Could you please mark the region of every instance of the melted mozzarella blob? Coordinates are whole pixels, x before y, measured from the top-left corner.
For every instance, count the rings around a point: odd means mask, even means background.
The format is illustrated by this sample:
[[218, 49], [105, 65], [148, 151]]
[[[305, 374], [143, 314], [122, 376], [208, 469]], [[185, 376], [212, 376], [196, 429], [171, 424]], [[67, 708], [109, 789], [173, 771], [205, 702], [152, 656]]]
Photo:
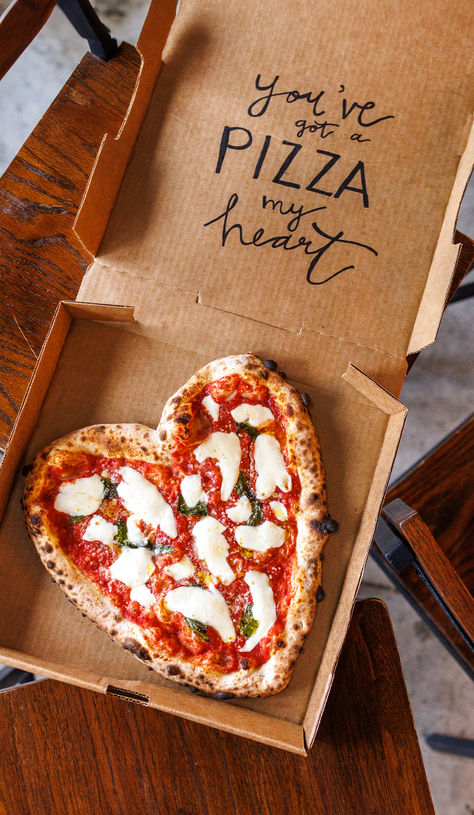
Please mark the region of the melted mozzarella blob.
[[112, 579], [120, 581], [130, 588], [134, 588], [146, 583], [155, 570], [155, 566], [152, 560], [152, 551], [143, 547], [135, 549], [125, 547], [119, 556], [110, 567], [110, 572]]
[[218, 592], [211, 592], [199, 587], [189, 586], [176, 588], [167, 593], [165, 603], [169, 610], [173, 612], [178, 612], [191, 619], [196, 620], [204, 625], [213, 627], [224, 642], [230, 642], [235, 640], [236, 636], [234, 627], [229, 610], [222, 595]]
[[118, 529], [117, 525], [107, 521], [106, 519], [98, 515], [94, 515], [89, 522], [83, 534], [83, 539], [87, 541], [98, 541], [108, 546], [112, 546], [114, 542], [114, 537], [117, 533]]
[[187, 506], [191, 508], [195, 506], [199, 502], [206, 502], [208, 497], [202, 489], [201, 478], [199, 474], [185, 476], [182, 481], [180, 487], [181, 494]]
[[127, 532], [127, 536], [128, 540], [132, 543], [142, 543], [148, 540], [147, 535], [142, 531], [138, 525], [141, 519], [135, 515], [131, 515], [126, 519]]
[[277, 486], [284, 492], [290, 492], [292, 484], [291, 478], [286, 469], [279, 442], [274, 436], [267, 434], [261, 434], [255, 439], [254, 452], [255, 467], [257, 472], [256, 487], [256, 495], [259, 500], [263, 500], [271, 496]]
[[210, 458], [216, 459], [222, 475], [221, 496], [222, 500], [228, 500], [237, 481], [239, 474], [241, 451], [240, 442], [236, 433], [226, 433], [218, 431], [210, 435], [202, 444], [195, 448], [194, 454], [198, 462], [202, 463], [205, 459]]
[[232, 410], [231, 414], [237, 423], [248, 423], [253, 427], [257, 428], [274, 420], [274, 417], [269, 408], [261, 405], [243, 403]]
[[265, 552], [271, 548], [277, 548], [283, 545], [285, 538], [285, 530], [279, 526], [270, 521], [266, 520], [262, 524], [255, 526], [239, 526], [234, 529], [235, 539], [240, 546], [246, 549], [261, 552]]
[[235, 505], [227, 509], [226, 513], [230, 519], [235, 523], [245, 523], [249, 518], [252, 512], [252, 506], [247, 496], [243, 495], [238, 500]]
[[208, 516], [198, 521], [193, 528], [193, 534], [196, 550], [199, 558], [205, 562], [212, 575], [218, 579], [225, 585], [229, 585], [235, 579], [235, 575], [233, 571], [226, 560], [229, 550], [229, 545], [225, 537], [222, 533], [226, 528], [215, 518]]
[[160, 527], [163, 532], [171, 538], [175, 538], [177, 534], [177, 528], [172, 508], [164, 499], [157, 487], [145, 478], [142, 474], [130, 467], [126, 466], [121, 468], [119, 472], [123, 480], [117, 485], [117, 492], [127, 510], [153, 528]]
[[276, 610], [273, 593], [268, 577], [264, 572], [250, 571], [245, 574], [244, 579], [250, 589], [253, 604], [252, 611], [252, 615], [258, 623], [258, 627], [254, 634], [247, 640], [245, 644], [240, 650], [242, 652], [250, 652], [256, 647], [262, 638], [266, 636], [277, 619]]
[[220, 407], [218, 403], [216, 403], [212, 396], [208, 395], [209, 396], [204, 397], [202, 401], [202, 405], [209, 414], [213, 420], [213, 421], [217, 421], [219, 417], [219, 413]]
[[78, 479], [72, 482], [68, 482], [61, 484], [59, 491], [56, 497], [54, 506], [57, 511], [65, 513], [71, 516], [85, 516], [90, 515], [97, 511], [102, 501], [104, 490], [104, 485], [101, 478], [97, 473], [92, 476]]
[[281, 521], [285, 521], [288, 519], [288, 515], [287, 510], [285, 506], [282, 502], [278, 501], [269, 502], [274, 515], [277, 519]]
[[165, 567], [164, 571], [176, 581], [190, 577], [194, 574], [195, 570], [194, 566], [190, 558], [185, 554], [181, 560], [166, 567]]
[[150, 590], [146, 585], [140, 585], [135, 587], [131, 590], [130, 597], [131, 600], [137, 602], [142, 606], [146, 608], [149, 608], [156, 603], [156, 599]]

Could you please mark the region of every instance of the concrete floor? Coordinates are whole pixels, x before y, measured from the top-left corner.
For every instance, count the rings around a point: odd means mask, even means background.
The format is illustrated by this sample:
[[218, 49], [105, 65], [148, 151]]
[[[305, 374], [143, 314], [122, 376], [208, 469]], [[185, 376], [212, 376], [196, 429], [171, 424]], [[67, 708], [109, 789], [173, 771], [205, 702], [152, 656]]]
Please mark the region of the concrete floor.
[[[400, 652], [406, 682], [437, 815], [474, 815], [473, 765], [470, 760], [434, 752], [426, 745], [425, 735], [432, 731], [474, 738], [474, 709], [472, 703], [472, 683], [374, 563], [368, 561], [360, 596], [378, 596], [386, 602], [390, 612]], [[444, 317], [437, 342], [423, 352], [407, 379], [400, 399], [409, 407], [408, 417], [393, 473], [394, 477], [399, 475], [462, 421], [472, 410], [473, 383], [471, 350], [474, 301], [467, 300], [449, 307]], [[4, 170], [85, 52], [84, 42], [77, 37], [59, 10], [55, 10], [43, 31], [2, 81], [0, 88], [0, 174]], [[147, 0], [98, 0], [95, 7], [116, 38], [135, 43], [148, 6]], [[474, 184], [470, 184], [458, 220], [458, 228], [474, 237]]]

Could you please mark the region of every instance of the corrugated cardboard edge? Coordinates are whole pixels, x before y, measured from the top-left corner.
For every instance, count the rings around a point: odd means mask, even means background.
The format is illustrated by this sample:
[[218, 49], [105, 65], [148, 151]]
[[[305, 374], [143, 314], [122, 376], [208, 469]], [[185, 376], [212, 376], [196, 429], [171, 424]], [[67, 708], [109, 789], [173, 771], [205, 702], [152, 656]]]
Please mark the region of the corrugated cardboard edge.
[[70, 327], [73, 317], [121, 322], [134, 322], [133, 308], [129, 306], [115, 306], [107, 304], [85, 304], [74, 301], [60, 301], [56, 310], [18, 413], [0, 469], [0, 521], [8, 502], [11, 488], [14, 482], [30, 437], [37, 422], [40, 410]]
[[86, 250], [93, 256], [97, 253], [139, 131], [157, 78], [162, 65], [162, 53], [176, 14], [176, 0], [160, 0], [160, 2], [152, 2], [137, 44], [137, 50], [141, 60], [141, 65], [127, 112], [115, 138], [111, 138], [109, 133], [104, 136], [93, 166], [73, 227], [74, 232]]
[[[407, 354], [415, 353], [435, 341], [443, 313], [449, 288], [460, 252], [461, 246], [453, 243], [457, 217], [463, 196], [474, 165], [474, 121], [471, 119], [466, 148], [459, 150], [462, 154], [441, 229], [426, 283], [425, 288], [408, 346]], [[449, 279], [446, 270], [450, 270]]]
[[0, 647], [0, 659], [4, 664], [11, 665], [24, 670], [106, 695], [108, 688], [113, 688], [112, 696], [120, 696], [120, 690], [124, 691], [123, 697], [133, 701], [127, 693], [138, 695], [136, 700], [148, 706], [192, 721], [219, 729], [301, 755], [306, 756], [302, 727], [293, 723], [274, 719], [243, 708], [234, 708], [225, 702], [197, 696], [186, 691], [178, 691], [145, 682], [124, 681], [119, 679], [101, 677], [89, 672], [74, 670], [64, 665], [50, 663], [36, 657], [27, 657], [22, 653], [8, 648]]
[[389, 416], [382, 446], [356, 540], [348, 566], [339, 602], [303, 723], [306, 744], [309, 749], [314, 742], [334, 676], [335, 671], [346, 633], [348, 629], [353, 608], [369, 551], [367, 542], [372, 540], [375, 527], [385, 493], [407, 413], [407, 408], [373, 380], [350, 363], [342, 377], [349, 384]]

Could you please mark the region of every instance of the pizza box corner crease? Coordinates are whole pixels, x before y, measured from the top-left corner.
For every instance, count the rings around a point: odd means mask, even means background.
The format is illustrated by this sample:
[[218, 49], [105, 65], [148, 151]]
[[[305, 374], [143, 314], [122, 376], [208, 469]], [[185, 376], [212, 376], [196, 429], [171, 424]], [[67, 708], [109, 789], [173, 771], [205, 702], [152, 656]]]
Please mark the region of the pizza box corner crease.
[[[0, 660], [103, 692], [112, 687], [146, 698], [152, 706], [302, 754], [314, 740], [342, 645], [406, 412], [397, 398], [406, 372], [406, 358], [435, 339], [458, 251], [452, 242], [457, 211], [472, 164], [473, 143], [464, 126], [471, 111], [464, 76], [472, 56], [468, 25], [458, 25], [453, 49], [449, 2], [437, 0], [436, 24], [419, 28], [420, 3], [389, 19], [375, 3], [364, 2], [355, 17], [348, 0], [338, 1], [324, 25], [305, 2], [297, 19], [283, 3], [276, 24], [273, 2], [260, 2], [258, 16], [237, 1], [183, 2], [169, 36], [175, 3], [153, 0], [138, 46], [143, 61], [139, 83], [123, 127], [104, 141], [76, 221], [76, 232], [93, 257], [75, 303], [61, 304], [2, 465], [2, 498], [6, 509], [0, 533], [9, 588], [1, 595]], [[261, 698], [230, 699], [227, 706], [195, 695], [136, 661], [69, 606], [41, 566], [25, 531], [18, 503], [25, 483], [14, 478], [24, 453], [26, 463], [53, 440], [87, 425], [140, 422], [145, 435], [171, 394], [208, 362], [246, 352], [276, 360], [299, 390], [310, 394], [327, 477], [329, 510], [340, 526], [324, 549], [324, 597], [286, 689]], [[228, 435], [226, 449], [211, 435], [192, 448], [199, 451], [180, 478], [164, 486], [157, 461], [83, 473], [85, 493], [64, 489], [57, 512], [76, 519], [66, 529], [72, 546], [81, 535], [90, 547], [101, 547], [105, 575], [113, 568], [117, 591], [146, 619], [158, 574], [166, 574], [169, 619], [181, 619], [180, 635], [195, 653], [221, 655], [223, 676], [239, 672], [241, 688], [258, 669], [252, 659], [280, 624], [282, 593], [275, 592], [281, 537], [294, 521], [284, 475], [296, 474], [283, 452], [284, 467], [258, 416], [237, 414], [222, 431]], [[252, 467], [261, 454], [282, 478], [270, 494]], [[138, 656], [151, 648], [115, 621], [115, 639]], [[231, 461], [236, 435], [245, 465], [239, 482], [223, 459]], [[218, 395], [207, 394], [203, 411], [210, 423], [223, 409]], [[174, 677], [203, 688], [181, 663], [168, 662]], [[260, 563], [275, 560], [271, 583], [277, 622]], [[411, 72], [398, 71], [403, 52], [411, 54]], [[460, 0], [457, 15], [468, 18], [470, 3]], [[423, 0], [425, 19], [434, 20], [432, 5]], [[232, 594], [237, 585], [246, 605], [241, 609]], [[218, 631], [207, 621], [222, 612]], [[418, 31], [419, 49], [411, 49], [413, 30]], [[183, 440], [186, 424], [177, 422], [176, 434]], [[426, 53], [438, 61], [430, 75]], [[64, 576], [54, 577], [64, 591]]]

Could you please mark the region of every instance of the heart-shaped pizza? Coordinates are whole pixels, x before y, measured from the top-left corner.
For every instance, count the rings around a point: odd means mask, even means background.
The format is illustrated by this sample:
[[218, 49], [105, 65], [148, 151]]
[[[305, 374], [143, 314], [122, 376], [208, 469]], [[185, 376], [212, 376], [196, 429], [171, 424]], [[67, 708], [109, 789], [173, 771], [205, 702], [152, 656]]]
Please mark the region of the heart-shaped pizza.
[[208, 692], [241, 696], [263, 696], [280, 691], [288, 684], [294, 663], [312, 623], [321, 573], [321, 551], [328, 533], [338, 526], [327, 514], [324, 477], [316, 433], [300, 394], [277, 373], [275, 364], [248, 354], [216, 360], [199, 371], [167, 402], [157, 431], [138, 424], [97, 425], [78, 430], [49, 445], [37, 456], [28, 475], [23, 502], [29, 531], [43, 562], [70, 600], [116, 641], [164, 677]]

